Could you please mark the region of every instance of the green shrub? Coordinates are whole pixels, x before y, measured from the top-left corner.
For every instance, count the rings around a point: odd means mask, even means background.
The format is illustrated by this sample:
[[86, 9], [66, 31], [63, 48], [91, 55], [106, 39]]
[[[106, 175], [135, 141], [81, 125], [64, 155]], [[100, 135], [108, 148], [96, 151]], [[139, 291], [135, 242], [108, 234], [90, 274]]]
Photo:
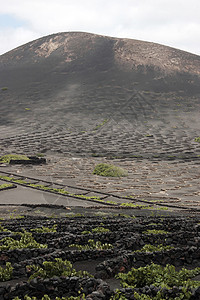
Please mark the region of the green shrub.
[[39, 228], [32, 229], [30, 230], [38, 233], [43, 233], [56, 232], [57, 226], [55, 223], [51, 228], [42, 226], [43, 227]]
[[84, 235], [88, 234], [92, 234], [91, 231], [85, 230], [86, 231], [82, 231], [81, 234]]
[[0, 232], [10, 232], [10, 231], [2, 226], [0, 222]]
[[120, 206], [125, 207], [131, 207], [137, 209], [152, 209], [152, 206], [146, 205], [136, 204], [132, 202], [123, 202], [125, 203], [121, 203]]
[[160, 251], [164, 251], [169, 250], [175, 248], [171, 246], [165, 246], [161, 244], [160, 244], [156, 246], [149, 244], [147, 244], [145, 245], [139, 250], [133, 251], [136, 252], [151, 252]]
[[[85, 294], [81, 294], [78, 296], [73, 296], [65, 297], [59, 298], [61, 297], [56, 297], [56, 300], [84, 300], [86, 299]], [[27, 295], [22, 299], [27, 300], [40, 300], [38, 299], [40, 298], [32, 297], [31, 297]], [[54, 299], [49, 297], [51, 296], [46, 295], [45, 294], [42, 298], [39, 299], [43, 300], [49, 300]], [[18, 297], [16, 297], [12, 300], [23, 300], [17, 296]]]
[[10, 262], [6, 262], [6, 267], [4, 268], [0, 266], [0, 281], [6, 281], [11, 279], [13, 271], [13, 267], [12, 267]]
[[13, 182], [21, 184], [27, 184], [27, 182], [23, 180], [19, 179], [12, 179], [12, 183]]
[[[190, 299], [191, 294], [190, 291], [193, 288], [200, 287], [200, 282], [192, 280], [191, 279], [199, 274], [200, 274], [200, 267], [190, 270], [183, 268], [179, 271], [176, 271], [174, 266], [168, 264], [164, 267], [153, 263], [144, 267], [137, 268], [133, 268], [126, 274], [120, 273], [115, 277], [121, 279], [121, 283], [122, 287], [127, 288], [127, 287], [134, 288], [142, 288], [146, 286], [155, 285], [153, 286], [169, 289], [173, 288], [174, 286], [181, 287], [180, 298], [175, 299]], [[143, 294], [141, 295], [133, 294], [137, 296], [135, 299], [153, 299], [157, 300], [168, 299], [173, 299], [171, 298], [167, 298], [163, 297], [162, 293], [162, 288], [155, 298], [148, 298], [149, 296]]]
[[95, 132], [97, 130], [106, 124], [109, 120], [108, 119], [104, 119], [103, 122], [97, 125], [96, 126], [94, 129]]
[[103, 227], [95, 227], [97, 228], [93, 228], [92, 231], [94, 233], [101, 233], [110, 232], [110, 230]]
[[37, 153], [36, 156], [39, 157], [43, 157], [46, 156], [42, 153]]
[[[167, 288], [175, 286], [184, 286], [185, 282], [196, 276], [200, 273], [200, 268], [198, 267], [192, 270], [190, 270], [183, 268], [179, 271], [176, 271], [174, 266], [168, 264], [164, 267], [153, 263], [144, 267], [137, 268], [133, 268], [126, 274], [122, 273], [118, 273], [117, 278], [121, 279], [121, 283], [123, 287], [141, 288], [147, 285], [151, 285], [152, 284], [159, 287], [161, 285], [167, 287]], [[200, 281], [193, 281], [188, 283], [191, 286], [200, 286]]]
[[112, 249], [113, 247], [113, 245], [112, 244], [108, 244], [108, 243], [103, 244], [99, 241], [95, 241], [91, 239], [89, 239], [88, 242], [89, 243], [85, 245], [73, 244], [69, 245], [69, 247], [73, 247], [78, 249], [76, 250], [89, 250], [93, 249], [98, 250], [103, 250]]
[[196, 140], [194, 141], [200, 143], [200, 137], [197, 137], [193, 140]]
[[10, 187], [14, 187], [14, 184], [1, 184], [0, 186], [0, 190]]
[[92, 231], [93, 232], [90, 231], [86, 231], [88, 230], [85, 231], [83, 231], [80, 233], [84, 235], [85, 234], [100, 233], [110, 232], [110, 230], [103, 227], [95, 227], [97, 228], [93, 228]]
[[145, 234], [169, 234], [169, 232], [163, 230], [149, 229], [143, 232]]
[[11, 159], [12, 160], [29, 160], [29, 159], [28, 157], [24, 155], [19, 155], [10, 154], [2, 156], [0, 158], [0, 163], [9, 163]]
[[[5, 176], [0, 175], [0, 179], [2, 179], [8, 181], [12, 181], [15, 179], [13, 177]], [[1, 162], [0, 161], [0, 163], [1, 163]]]
[[86, 271], [79, 271], [77, 272], [74, 268], [73, 270], [72, 265], [70, 261], [66, 260], [63, 261], [61, 258], [55, 258], [55, 261], [47, 261], [43, 262], [43, 266], [42, 267], [35, 265], [29, 265], [25, 268], [30, 271], [31, 271], [35, 272], [29, 277], [29, 281], [35, 278], [39, 277], [44, 279], [47, 278], [51, 278], [54, 276], [59, 276], [71, 277], [75, 276], [82, 277], [94, 277]]
[[21, 236], [20, 240], [16, 240], [10, 237], [6, 237], [0, 240], [0, 250], [4, 251], [17, 249], [30, 248], [47, 248], [47, 245], [45, 244], [41, 244], [36, 242], [32, 235], [32, 233], [24, 231], [22, 234], [22, 232], [18, 232], [15, 234], [19, 234]]
[[101, 176], [110, 177], [120, 177], [127, 176], [127, 171], [119, 167], [109, 164], [103, 163], [99, 163], [101, 164], [96, 165], [95, 170], [94, 168], [93, 174]]
[[84, 214], [78, 213], [69, 213], [64, 215], [66, 216], [64, 217], [71, 218], [79, 218], [84, 217]]

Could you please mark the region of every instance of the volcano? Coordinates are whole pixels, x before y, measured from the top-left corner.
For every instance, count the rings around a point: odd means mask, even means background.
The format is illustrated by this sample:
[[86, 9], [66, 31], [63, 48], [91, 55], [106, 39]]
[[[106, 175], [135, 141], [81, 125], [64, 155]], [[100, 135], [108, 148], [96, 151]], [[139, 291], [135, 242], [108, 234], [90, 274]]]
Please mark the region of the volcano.
[[196, 139], [200, 134], [200, 56], [158, 44], [130, 39], [116, 38], [80, 32], [69, 32], [55, 34], [38, 39], [17, 48], [0, 56], [0, 148], [1, 152], [29, 153], [38, 152], [53, 152], [67, 154], [90, 155], [105, 155], [133, 157], [138, 156], [153, 156], [200, 155], [200, 144]]

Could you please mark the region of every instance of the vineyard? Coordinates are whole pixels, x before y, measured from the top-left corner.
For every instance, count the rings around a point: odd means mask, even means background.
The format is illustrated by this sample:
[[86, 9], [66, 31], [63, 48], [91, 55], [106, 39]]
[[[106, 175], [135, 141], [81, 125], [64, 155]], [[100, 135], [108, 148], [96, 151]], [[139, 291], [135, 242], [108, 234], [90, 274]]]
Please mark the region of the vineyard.
[[135, 216], [131, 214], [103, 214], [95, 213], [91, 216], [76, 214], [62, 218], [35, 216], [24, 216], [1, 220], [0, 231], [0, 299], [30, 300], [41, 299], [45, 300], [88, 299], [137, 299], [147, 300], [176, 299], [200, 299], [200, 270], [199, 266], [200, 252], [200, 222], [199, 217], [194, 215], [178, 217], [174, 216]]

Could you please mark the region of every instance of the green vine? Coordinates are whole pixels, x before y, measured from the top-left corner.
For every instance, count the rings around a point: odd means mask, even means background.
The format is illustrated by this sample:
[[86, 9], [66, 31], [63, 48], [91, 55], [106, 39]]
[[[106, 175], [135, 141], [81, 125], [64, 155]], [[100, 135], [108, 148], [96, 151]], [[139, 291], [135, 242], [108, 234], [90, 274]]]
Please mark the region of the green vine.
[[200, 143], [200, 137], [197, 137], [193, 140], [196, 140], [194, 141]]
[[96, 165], [95, 170], [94, 168], [93, 174], [106, 177], [121, 177], [126, 176], [129, 174], [125, 170], [119, 167], [109, 164], [103, 163], [99, 163], [101, 164]]
[[6, 154], [8, 155], [1, 156], [0, 159], [0, 163], [10, 163], [10, 160], [29, 160], [29, 158], [25, 155], [20, 155], [10, 154]]
[[23, 232], [19, 232], [15, 233], [18, 234], [21, 236], [20, 240], [16, 240], [10, 237], [6, 237], [0, 240], [0, 250], [4, 251], [17, 249], [32, 248], [47, 248], [47, 246], [48, 245], [44, 244], [37, 243], [30, 232], [25, 231]]
[[88, 244], [84, 245], [77, 244], [73, 244], [69, 245], [69, 247], [73, 247], [77, 249], [78, 250], [89, 250], [93, 249], [98, 250], [103, 250], [112, 249], [113, 247], [113, 245], [112, 244], [108, 244], [108, 243], [103, 244], [99, 241], [94, 242], [96, 241], [89, 239], [88, 242]]
[[0, 190], [11, 187], [14, 187], [14, 184], [1, 184], [0, 186]]
[[149, 244], [144, 245], [140, 250], [133, 251], [136, 252], [148, 252], [163, 251], [170, 250], [174, 248], [175, 247], [169, 246], [165, 246], [161, 244], [160, 244], [156, 246]]
[[169, 234], [169, 232], [163, 230], [149, 229], [145, 231], [142, 233], [147, 234], [155, 234], [153, 235], [158, 234]]
[[42, 226], [43, 227], [39, 228], [31, 229], [31, 231], [33, 231], [37, 233], [46, 233], [53, 232], [57, 232], [57, 226], [55, 223], [51, 228]]
[[[80, 294], [80, 295], [76, 297], [77, 296], [62, 297], [63, 298], [57, 297], [56, 296], [56, 300], [84, 300], [86, 299], [85, 294]], [[39, 299], [35, 297], [31, 297], [27, 295], [22, 299], [27, 300], [36, 300]], [[49, 297], [51, 296], [45, 295], [40, 299], [43, 300], [50, 300], [53, 299]], [[11, 300], [23, 300], [17, 296], [18, 297], [16, 297]]]
[[7, 281], [11, 279], [12, 278], [13, 268], [10, 262], [6, 262], [6, 267], [4, 268], [0, 266], [0, 281]]
[[11, 231], [5, 228], [1, 225], [1, 222], [0, 225], [0, 232], [11, 232]]
[[84, 235], [85, 234], [100, 233], [110, 232], [110, 230], [103, 227], [95, 227], [97, 228], [93, 228], [92, 231], [93, 232], [90, 231], [86, 231], [88, 230], [85, 231], [83, 231], [80, 233]]
[[109, 120], [108, 119], [104, 119], [103, 122], [97, 125], [96, 126], [94, 129], [95, 132], [97, 130], [106, 124]]
[[196, 288], [200, 286], [200, 282], [198, 281], [190, 280], [194, 277], [200, 274], [200, 267], [190, 270], [183, 268], [179, 271], [176, 271], [174, 266], [169, 264], [165, 267], [153, 263], [144, 267], [137, 268], [132, 268], [127, 274], [119, 273], [116, 277], [121, 280], [121, 284], [123, 288], [142, 288], [146, 286], [154, 285], [156, 287], [161, 287], [161, 291], [157, 295], [155, 298], [149, 298], [145, 295], [133, 294], [137, 297], [134, 299], [154, 299], [156, 300], [167, 299], [163, 297], [162, 289], [164, 288], [169, 290], [175, 286], [177, 287], [181, 287], [180, 298], [175, 299], [189, 299], [191, 295], [191, 289]]
[[51, 278], [54, 276], [59, 276], [71, 277], [75, 276], [82, 277], [94, 277], [86, 271], [76, 271], [76, 270], [72, 268], [72, 264], [68, 260], [64, 260], [64, 261], [60, 258], [55, 258], [55, 261], [47, 261], [43, 262], [43, 266], [42, 267], [35, 265], [30, 265], [26, 266], [28, 272], [33, 272], [33, 274], [29, 277], [29, 281], [35, 278], [43, 278], [43, 279], [47, 278]]

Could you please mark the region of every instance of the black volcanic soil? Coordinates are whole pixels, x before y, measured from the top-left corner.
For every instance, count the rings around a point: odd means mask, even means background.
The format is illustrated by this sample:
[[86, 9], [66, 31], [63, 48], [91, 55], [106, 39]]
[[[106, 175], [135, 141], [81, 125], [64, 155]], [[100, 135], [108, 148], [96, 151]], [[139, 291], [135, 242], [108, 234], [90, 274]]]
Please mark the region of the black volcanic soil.
[[[191, 159], [187, 161], [183, 159], [164, 160], [159, 158], [153, 160], [141, 158], [121, 159], [69, 157], [52, 155], [47, 157], [47, 164], [39, 166], [5, 165], [0, 167], [0, 171], [39, 179], [72, 186], [79, 188], [87, 188], [119, 195], [119, 203], [127, 202], [122, 197], [129, 195], [133, 196], [137, 205], [141, 205], [140, 199], [154, 202], [150, 209], [128, 208], [122, 209], [95, 204], [66, 197], [62, 197], [20, 186], [14, 189], [0, 192], [0, 217], [3, 226], [11, 231], [30, 230], [37, 227], [58, 225], [57, 233], [40, 233], [34, 234], [35, 239], [39, 242], [48, 244], [48, 249], [25, 249], [5, 251], [0, 251], [0, 266], [4, 266], [7, 261], [11, 262], [14, 268], [12, 279], [0, 283], [0, 300], [12, 299], [16, 296], [23, 297], [23, 295], [35, 296], [39, 299], [46, 294], [50, 294], [51, 298], [67, 296], [78, 296], [80, 291], [86, 295], [86, 299], [111, 299], [118, 288], [125, 295], [126, 299], [133, 299], [134, 289], [128, 288], [123, 290], [115, 276], [118, 272], [128, 272], [132, 266], [136, 268], [147, 265], [151, 262], [163, 265], [172, 264], [179, 270], [183, 267], [192, 269], [199, 266], [200, 256], [199, 249], [199, 198], [198, 181], [199, 175], [198, 160]], [[56, 257], [69, 260], [75, 269], [89, 272], [96, 277], [92, 279], [88, 278], [82, 279], [76, 276], [71, 278], [55, 276], [51, 279], [38, 279], [28, 282], [29, 273], [25, 265], [36, 264], [40, 267], [44, 261], [53, 261]], [[94, 167], [98, 162], [108, 162], [125, 168], [128, 172], [128, 176], [123, 178], [106, 178], [91, 174]], [[109, 243], [113, 245], [113, 250], [86, 250], [78, 251], [68, 246], [73, 243], [85, 245], [90, 238], [103, 243]], [[172, 250], [159, 252], [134, 254], [133, 251], [141, 249], [143, 245], [149, 243], [154, 245], [159, 244], [174, 246]], [[85, 230], [91, 230], [100, 226], [109, 229], [109, 233], [81, 234]], [[152, 286], [146, 287], [136, 291], [153, 296], [158, 291]], [[156, 235], [144, 233], [149, 229], [164, 230], [169, 233]], [[200, 288], [192, 289], [192, 299], [199, 299]], [[180, 290], [174, 286], [169, 292], [170, 296], [177, 297]], [[1, 232], [1, 238], [10, 236], [10, 232]], [[172, 205], [164, 210], [161, 205]], [[51, 205], [63, 205], [55, 208]], [[199, 281], [199, 275], [194, 279]], [[112, 196], [107, 200], [113, 200]]]
[[[44, 180], [50, 183], [63, 184], [66, 190], [75, 194], [85, 194], [84, 188], [92, 191], [85, 196], [93, 196], [106, 197], [100, 192], [118, 196], [120, 198], [109, 197], [105, 199], [121, 203], [131, 201], [125, 198], [130, 195], [137, 204], [145, 205], [139, 200], [149, 201], [159, 205], [172, 205], [167, 210], [174, 210], [173, 206], [181, 207], [200, 210], [200, 201], [199, 184], [200, 172], [199, 167], [200, 159], [179, 159], [172, 157], [165, 160], [159, 158], [149, 159], [139, 158], [109, 159], [105, 157], [67, 157], [63, 155], [58, 156], [52, 155], [47, 155], [47, 164], [36, 166], [10, 165], [0, 166], [0, 174], [6, 176], [1, 171], [22, 176], [25, 178], [29, 177], [38, 179], [40, 184], [45, 184], [39, 180]], [[101, 203], [92, 203], [78, 199], [74, 199], [64, 196], [51, 194], [47, 192], [31, 189], [27, 187], [18, 185], [17, 188], [0, 192], [0, 203], [13, 204], [21, 204], [25, 203], [30, 204], [43, 204], [47, 203], [52, 204], [58, 204], [70, 207], [79, 206], [87, 207], [93, 205], [101, 206]], [[108, 163], [124, 168], [129, 174], [125, 177], [116, 178], [99, 176], [93, 174], [94, 167], [100, 163]], [[100, 194], [95, 194], [97, 190]], [[4, 183], [3, 180], [0, 184]]]
[[109, 155], [129, 157], [136, 155], [150, 156], [155, 155], [176, 155], [191, 156], [199, 154], [200, 144], [193, 141], [199, 134], [199, 111], [200, 79], [199, 75], [200, 63], [199, 56], [161, 45], [133, 40], [112, 38], [84, 33], [61, 33], [42, 38], [27, 44], [5, 54], [0, 57], [1, 106], [0, 117], [0, 151], [28, 152], [27, 153], [52, 151], [67, 154], [72, 153], [80, 155]]
[[[40, 297], [49, 293], [52, 297], [70, 295], [77, 296], [80, 288], [91, 299], [110, 299], [114, 288], [120, 288], [119, 282], [113, 277], [119, 272], [127, 272], [132, 266], [137, 267], [146, 265], [151, 261], [164, 265], [173, 263], [178, 269], [184, 266], [191, 268], [199, 265], [199, 177], [200, 144], [194, 140], [200, 135], [199, 115], [200, 111], [200, 57], [186, 52], [156, 44], [133, 40], [112, 38], [84, 33], [61, 33], [39, 39], [0, 56], [0, 154], [13, 153], [30, 154], [45, 153], [48, 164], [39, 166], [0, 165], [0, 172], [36, 178], [77, 188], [84, 188], [118, 195], [118, 203], [127, 201], [119, 197], [133, 196], [137, 205], [152, 200], [151, 209], [118, 209], [67, 197], [55, 195], [18, 185], [15, 189], [0, 191], [0, 215], [3, 226], [14, 231], [58, 224], [57, 233], [35, 234], [36, 241], [48, 244], [48, 250], [20, 250], [0, 252], [0, 266], [4, 266], [6, 261], [11, 261], [14, 266], [14, 275], [12, 280], [0, 284], [0, 300], [9, 299], [27, 294]], [[34, 263], [41, 265], [44, 260], [51, 260], [57, 257], [70, 260], [77, 269], [85, 269], [95, 275], [95, 279], [63, 278], [59, 277], [44, 281], [38, 279], [28, 284], [25, 265]], [[114, 244], [113, 250], [75, 251], [68, 245], [75, 242], [84, 244], [90, 236], [83, 236], [81, 232], [101, 225], [112, 231], [105, 234], [93, 234], [93, 239]], [[123, 178], [103, 178], [92, 174], [94, 166], [101, 162], [108, 162], [125, 168], [128, 172], [128, 176]], [[131, 251], [139, 249], [146, 243], [154, 244], [158, 242], [174, 246], [174, 250], [170, 252], [139, 254], [135, 256]], [[170, 232], [166, 236], [150, 236], [143, 233], [146, 229], [163, 229]], [[193, 290], [193, 299], [200, 299], [200, 290]], [[132, 299], [133, 291], [125, 290], [126, 299]], [[177, 297], [177, 287], [170, 290], [170, 296]], [[0, 232], [1, 239], [10, 233]], [[148, 293], [155, 293], [151, 287], [147, 287]], [[163, 210], [160, 204], [169, 206], [167, 210]], [[51, 205], [61, 205], [56, 208]]]
[[[11, 280], [0, 283], [0, 299], [12, 299], [16, 296], [23, 297], [26, 293], [30, 296], [36, 296], [39, 300], [44, 294], [49, 294], [52, 298], [66, 296], [78, 296], [80, 292], [85, 294], [87, 299], [110, 299], [113, 294], [115, 289], [118, 288], [124, 293], [127, 299], [135, 299], [133, 296], [134, 291], [152, 296], [158, 291], [154, 286], [146, 287], [146, 292], [142, 289], [136, 289], [128, 288], [123, 290], [120, 286], [120, 282], [114, 278], [117, 273], [129, 271], [131, 267], [139, 267], [144, 266], [152, 262], [163, 265], [170, 264], [174, 264], [179, 271], [183, 266], [190, 269], [199, 265], [199, 218], [192, 215], [188, 215], [184, 217], [170, 216], [167, 217], [155, 216], [144, 217], [136, 213], [136, 218], [132, 213], [124, 214], [114, 213], [108, 211], [102, 215], [98, 213], [81, 215], [79, 210], [79, 215], [74, 213], [74, 216], [61, 218], [53, 216], [51, 218], [41, 217], [28, 217], [16, 219], [13, 217], [4, 221], [4, 226], [13, 232], [19, 231], [23, 229], [29, 231], [38, 227], [45, 226], [51, 227], [57, 223], [57, 228], [56, 232], [44, 233], [33, 233], [35, 240], [39, 243], [48, 245], [47, 249], [20, 249], [0, 252], [0, 265], [4, 266], [6, 261], [10, 261], [13, 266], [13, 276]], [[30, 267], [26, 268], [27, 265], [34, 264], [41, 266], [44, 261], [54, 261], [55, 257], [71, 261], [76, 270], [81, 270], [88, 271], [96, 277], [82, 279], [78, 276], [66, 277], [58, 275], [44, 280], [38, 277], [28, 282], [30, 274]], [[78, 250], [68, 247], [72, 244], [86, 245], [89, 238], [103, 243], [108, 243], [114, 247], [112, 249], [104, 250], [99, 248], [92, 250]], [[143, 244], [154, 244], [172, 245], [173, 249], [160, 252], [148, 252], [144, 253], [140, 252], [134, 253], [133, 251], [142, 249]], [[100, 233], [82, 234], [83, 231], [91, 230], [100, 226], [110, 230], [105, 233]], [[175, 297], [179, 295], [179, 289], [173, 285], [168, 294]], [[164, 230], [165, 234], [147, 234], [146, 230]], [[193, 289], [191, 299], [199, 299], [199, 289]], [[10, 236], [10, 232], [1, 232], [2, 237]], [[12, 237], [19, 238], [13, 234]]]

